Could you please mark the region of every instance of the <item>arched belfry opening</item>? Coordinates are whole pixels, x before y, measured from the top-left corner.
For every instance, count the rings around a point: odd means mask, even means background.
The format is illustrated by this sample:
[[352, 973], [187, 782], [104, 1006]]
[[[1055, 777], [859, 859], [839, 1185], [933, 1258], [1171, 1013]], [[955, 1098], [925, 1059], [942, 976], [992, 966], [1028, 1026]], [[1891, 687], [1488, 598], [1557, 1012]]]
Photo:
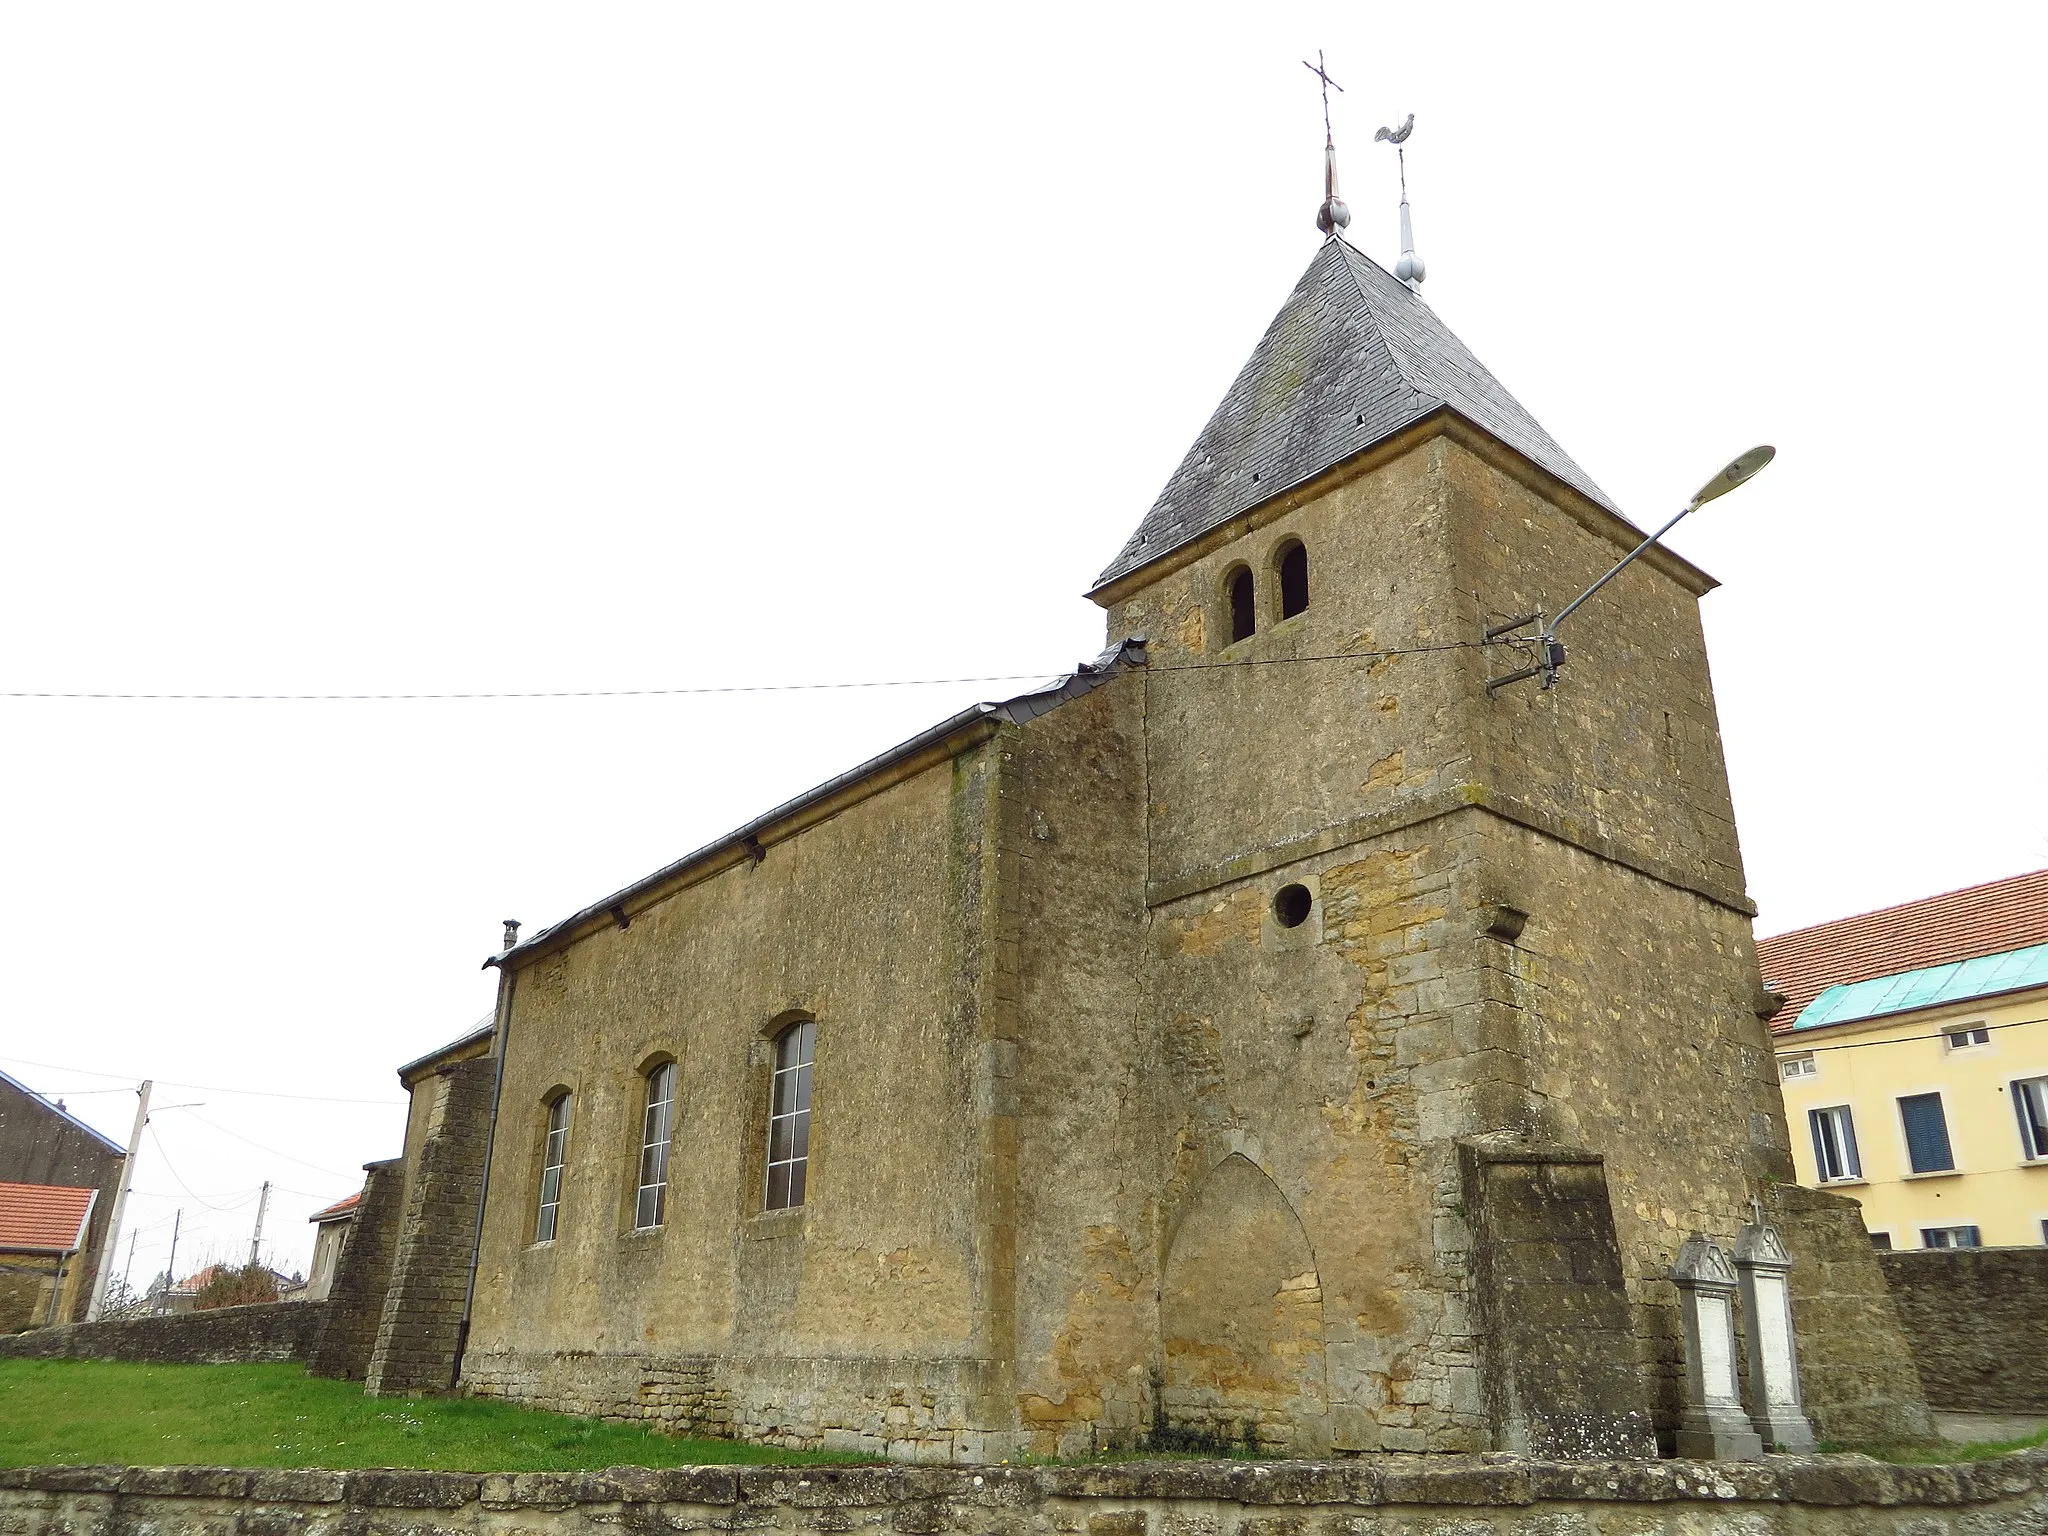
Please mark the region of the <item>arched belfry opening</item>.
[[1253, 636], [1256, 628], [1255, 589], [1253, 575], [1249, 568], [1238, 565], [1225, 579], [1226, 600], [1228, 608], [1230, 642], [1235, 643]]
[[1319, 1448], [1327, 1405], [1321, 1288], [1307, 1236], [1291, 1205], [1273, 1180], [1246, 1157], [1235, 1153], [1216, 1165], [1189, 1199], [1174, 1235], [1164, 1270], [1161, 1299], [1162, 1381], [1158, 1436], [1166, 1444], [1215, 1449], [1312, 1452]]
[[1309, 604], [1309, 565], [1306, 548], [1297, 540], [1290, 540], [1277, 552], [1275, 567], [1279, 588], [1279, 615], [1284, 620], [1304, 612]]

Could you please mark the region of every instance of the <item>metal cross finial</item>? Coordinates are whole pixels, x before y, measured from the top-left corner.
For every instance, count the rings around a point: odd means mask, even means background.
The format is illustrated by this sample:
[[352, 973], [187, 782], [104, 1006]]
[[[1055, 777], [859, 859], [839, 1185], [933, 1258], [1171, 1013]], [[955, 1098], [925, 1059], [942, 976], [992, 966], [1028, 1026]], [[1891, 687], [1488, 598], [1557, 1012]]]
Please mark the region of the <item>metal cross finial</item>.
[[1320, 80], [1326, 132], [1325, 167], [1325, 198], [1318, 211], [1316, 222], [1318, 229], [1326, 236], [1333, 236], [1349, 224], [1351, 217], [1349, 209], [1338, 194], [1333, 135], [1329, 110], [1329, 90], [1334, 88], [1341, 92], [1343, 88], [1328, 75], [1319, 49], [1317, 64], [1302, 63]]
[[1331, 88], [1335, 88], [1341, 93], [1344, 88], [1328, 76], [1324, 64], [1324, 54], [1319, 50], [1317, 64], [1311, 65], [1302, 60], [1305, 67], [1318, 77], [1322, 87], [1322, 101], [1326, 130], [1326, 146], [1333, 147], [1328, 95]]

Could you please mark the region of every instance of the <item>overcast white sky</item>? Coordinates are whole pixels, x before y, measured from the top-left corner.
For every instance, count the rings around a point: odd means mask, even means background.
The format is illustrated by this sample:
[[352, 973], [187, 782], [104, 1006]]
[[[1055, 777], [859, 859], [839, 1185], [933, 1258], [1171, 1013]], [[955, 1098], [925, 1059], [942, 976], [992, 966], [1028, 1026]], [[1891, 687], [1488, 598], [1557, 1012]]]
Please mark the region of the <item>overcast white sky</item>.
[[[1658, 522], [1734, 450], [1772, 440], [1778, 464], [1673, 539], [1728, 584], [1704, 603], [1749, 875], [1765, 933], [2048, 864], [2048, 735], [2040, 682], [2042, 249], [2039, 11], [2016, 7], [1518, 5], [946, 8], [281, 4], [10, 6], [0, 16], [0, 691], [258, 692], [615, 689], [1054, 672], [1100, 648], [1101, 615], [1079, 595], [1127, 537], [1315, 249], [1322, 123], [1303, 57], [1327, 50], [1355, 243], [1392, 264], [1395, 166], [1373, 128], [1416, 112], [1409, 178], [1432, 305], [1638, 522]], [[0, 925], [8, 944], [0, 1065], [125, 1141], [135, 1077], [156, 1076], [161, 1113], [141, 1164], [137, 1283], [163, 1263], [173, 1209], [186, 1211], [179, 1271], [246, 1243], [259, 1181], [281, 1184], [269, 1230], [286, 1269], [310, 1254], [305, 1216], [399, 1146], [394, 1066], [462, 1032], [488, 1010], [499, 919], [546, 924], [1001, 684], [870, 691], [539, 702], [0, 702]]]

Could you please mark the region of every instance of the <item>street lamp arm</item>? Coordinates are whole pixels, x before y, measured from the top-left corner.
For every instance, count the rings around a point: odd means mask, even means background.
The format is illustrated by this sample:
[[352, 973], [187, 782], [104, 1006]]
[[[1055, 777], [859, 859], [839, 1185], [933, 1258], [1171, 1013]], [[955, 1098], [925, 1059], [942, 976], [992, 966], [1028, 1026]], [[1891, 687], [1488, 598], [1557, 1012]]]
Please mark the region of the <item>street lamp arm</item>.
[[1554, 687], [1565, 658], [1564, 646], [1556, 637], [1559, 626], [1644, 552], [1661, 541], [1686, 516], [1749, 480], [1774, 458], [1776, 449], [1762, 444], [1731, 461], [1696, 493], [1684, 508], [1635, 547], [1553, 617], [1547, 618], [1540, 612], [1492, 626], [1484, 632], [1483, 643], [1490, 643], [1533, 623], [1537, 654], [1536, 663], [1503, 677], [1487, 679], [1486, 688], [1489, 696], [1504, 686], [1539, 676], [1544, 690]]
[[1562, 622], [1649, 548], [1657, 543], [1682, 520], [1698, 507], [1699, 502], [1694, 502], [1683, 509], [1654, 533], [1647, 537], [1555, 616], [1548, 627], [1553, 633]]

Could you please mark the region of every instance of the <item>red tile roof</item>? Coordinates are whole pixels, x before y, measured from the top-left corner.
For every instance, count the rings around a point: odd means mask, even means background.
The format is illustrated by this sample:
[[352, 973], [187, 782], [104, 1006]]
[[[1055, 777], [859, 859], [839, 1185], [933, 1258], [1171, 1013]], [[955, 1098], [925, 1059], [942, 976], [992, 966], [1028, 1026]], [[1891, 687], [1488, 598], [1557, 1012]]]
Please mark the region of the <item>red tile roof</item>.
[[359, 1191], [315, 1213], [308, 1218], [309, 1222], [320, 1223], [353, 1215], [361, 1200], [361, 1192]]
[[0, 1250], [63, 1253], [81, 1245], [97, 1193], [96, 1189], [0, 1182]]
[[1767, 984], [1787, 994], [1787, 1006], [1771, 1021], [1774, 1032], [1789, 1029], [1805, 1006], [1827, 987], [2048, 943], [2048, 868], [1798, 930], [1757, 942], [1760, 969]]
[[169, 1288], [173, 1294], [195, 1294], [216, 1278], [233, 1272], [229, 1266], [219, 1263], [211, 1263]]

